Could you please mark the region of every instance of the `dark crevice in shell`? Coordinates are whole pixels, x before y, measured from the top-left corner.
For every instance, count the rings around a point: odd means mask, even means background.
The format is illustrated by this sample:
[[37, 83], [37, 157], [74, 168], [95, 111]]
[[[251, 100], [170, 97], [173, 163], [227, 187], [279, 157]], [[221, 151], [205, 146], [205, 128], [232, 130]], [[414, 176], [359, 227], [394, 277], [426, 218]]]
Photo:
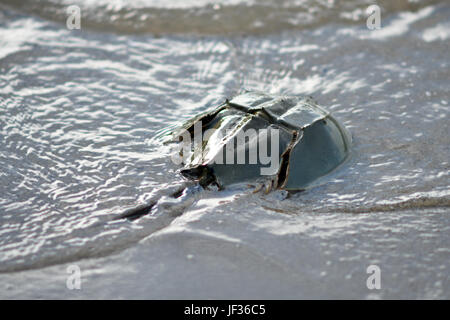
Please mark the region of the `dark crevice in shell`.
[[301, 139], [301, 135], [299, 138], [299, 132], [297, 131], [293, 131], [293, 136], [291, 141], [287, 149], [282, 153], [281, 158], [281, 163], [280, 168], [278, 172], [278, 185], [281, 190], [285, 185], [286, 184], [289, 172], [289, 164], [290, 160], [291, 152], [293, 148], [299, 139]]
[[[219, 112], [226, 108], [227, 103], [226, 103], [212, 112], [203, 116], [204, 117], [200, 117], [196, 122], [201, 121], [202, 123], [202, 132], [204, 131], [203, 129], [214, 119]], [[191, 139], [194, 135], [194, 124], [186, 129], [190, 133], [191, 137]]]

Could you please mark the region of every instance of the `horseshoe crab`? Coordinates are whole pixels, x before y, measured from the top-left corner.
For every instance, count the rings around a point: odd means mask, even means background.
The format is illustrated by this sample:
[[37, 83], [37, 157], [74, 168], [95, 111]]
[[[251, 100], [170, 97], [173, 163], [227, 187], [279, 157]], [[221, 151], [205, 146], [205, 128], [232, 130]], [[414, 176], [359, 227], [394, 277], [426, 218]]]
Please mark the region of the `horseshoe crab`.
[[189, 181], [164, 187], [155, 191], [148, 203], [140, 205], [125, 212], [116, 218], [134, 220], [151, 212], [154, 208], [159, 206], [179, 211], [190, 204], [201, 189], [215, 185], [220, 189], [239, 183], [255, 184], [255, 192], [264, 188], [267, 193], [274, 188], [289, 191], [304, 190], [320, 183], [347, 159], [350, 152], [351, 136], [347, 129], [309, 97], [276, 96], [260, 92], [248, 91], [229, 100], [213, 109], [200, 114], [187, 121], [176, 129], [164, 135], [164, 144], [176, 145], [177, 150], [171, 158], [175, 163], [184, 165], [180, 173]]
[[214, 184], [220, 189], [240, 182], [257, 183], [257, 190], [264, 187], [267, 192], [274, 188], [286, 190], [304, 190], [318, 184], [346, 160], [350, 153], [351, 136], [347, 129], [330, 114], [309, 97], [278, 96], [254, 91], [247, 91], [213, 109], [193, 117], [171, 133], [165, 143], [177, 143], [178, 151], [172, 159], [183, 166], [180, 173], [187, 178], [199, 181], [202, 186]]

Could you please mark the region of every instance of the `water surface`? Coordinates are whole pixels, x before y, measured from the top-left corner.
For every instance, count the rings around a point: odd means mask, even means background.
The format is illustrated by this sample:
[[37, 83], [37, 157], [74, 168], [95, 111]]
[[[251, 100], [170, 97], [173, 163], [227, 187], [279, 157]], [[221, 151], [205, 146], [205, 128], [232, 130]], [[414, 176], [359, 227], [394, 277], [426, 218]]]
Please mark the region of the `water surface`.
[[[0, 272], [2, 297], [259, 298], [349, 297], [354, 298], [449, 298], [449, 158], [449, 76], [450, 6], [443, 1], [378, 2], [383, 9], [381, 30], [367, 30], [364, 10], [371, 2], [299, 1], [218, 1], [165, 2], [157, 1], [42, 1], [0, 1]], [[282, 201], [274, 194], [252, 194], [246, 189], [201, 192], [177, 208], [168, 200], [151, 215], [133, 222], [113, 219], [127, 209], [147, 201], [161, 189], [169, 189], [181, 180], [164, 149], [151, 138], [159, 131], [239, 93], [244, 88], [293, 95], [311, 95], [350, 129], [354, 140], [351, 160], [325, 184]], [[84, 290], [77, 293], [65, 289], [66, 266], [76, 262], [84, 272]], [[366, 289], [366, 266], [379, 264], [383, 275], [382, 290], [374, 292]], [[67, 5], [77, 3], [82, 11], [82, 30], [68, 30], [65, 25]]]

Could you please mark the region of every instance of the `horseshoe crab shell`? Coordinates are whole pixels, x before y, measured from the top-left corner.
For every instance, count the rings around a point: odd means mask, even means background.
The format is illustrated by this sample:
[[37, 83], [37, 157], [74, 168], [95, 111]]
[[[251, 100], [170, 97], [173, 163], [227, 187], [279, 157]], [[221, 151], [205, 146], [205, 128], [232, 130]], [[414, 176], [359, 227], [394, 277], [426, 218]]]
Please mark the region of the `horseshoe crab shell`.
[[315, 185], [334, 170], [348, 158], [350, 152], [351, 136], [347, 129], [309, 97], [278, 96], [259, 92], [249, 91], [237, 96], [214, 109], [198, 115], [186, 122], [171, 134], [169, 141], [180, 144], [180, 140], [195, 141], [178, 153], [183, 159], [184, 168], [180, 172], [186, 177], [199, 180], [201, 184], [215, 183], [221, 188], [239, 182], [253, 182], [268, 179], [273, 181], [272, 187], [287, 190], [303, 190]]

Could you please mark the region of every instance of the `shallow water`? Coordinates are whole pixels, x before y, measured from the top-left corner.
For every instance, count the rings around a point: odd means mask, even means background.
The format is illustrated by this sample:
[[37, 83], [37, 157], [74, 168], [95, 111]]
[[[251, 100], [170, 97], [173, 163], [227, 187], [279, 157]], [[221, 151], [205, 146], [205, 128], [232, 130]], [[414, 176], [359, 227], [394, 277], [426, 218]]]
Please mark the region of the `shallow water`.
[[[114, 1], [110, 6], [103, 2], [79, 1], [82, 12], [82, 30], [69, 30], [64, 26], [66, 1], [45, 0], [20, 2], [0, 1], [0, 267], [1, 297], [28, 297], [269, 298], [341, 297], [360, 298], [449, 298], [449, 220], [450, 194], [449, 69], [450, 5], [433, 1], [382, 3], [382, 29], [373, 31], [366, 29], [364, 11], [367, 3], [323, 1], [285, 1], [274, 11], [275, 2], [221, 1], [219, 6], [207, 1], [171, 2]], [[238, 93], [242, 88], [263, 90], [278, 94], [310, 94], [348, 127], [353, 136], [352, 158], [326, 184], [280, 201], [276, 194], [253, 194], [242, 188], [197, 193], [181, 204], [162, 203], [151, 215], [132, 222], [113, 219], [125, 210], [149, 201], [181, 180], [165, 149], [152, 139], [157, 132]], [[78, 294], [65, 288], [66, 266], [75, 263], [81, 266], [86, 281]], [[382, 271], [382, 290], [371, 291], [366, 288], [366, 266], [378, 264]]]

